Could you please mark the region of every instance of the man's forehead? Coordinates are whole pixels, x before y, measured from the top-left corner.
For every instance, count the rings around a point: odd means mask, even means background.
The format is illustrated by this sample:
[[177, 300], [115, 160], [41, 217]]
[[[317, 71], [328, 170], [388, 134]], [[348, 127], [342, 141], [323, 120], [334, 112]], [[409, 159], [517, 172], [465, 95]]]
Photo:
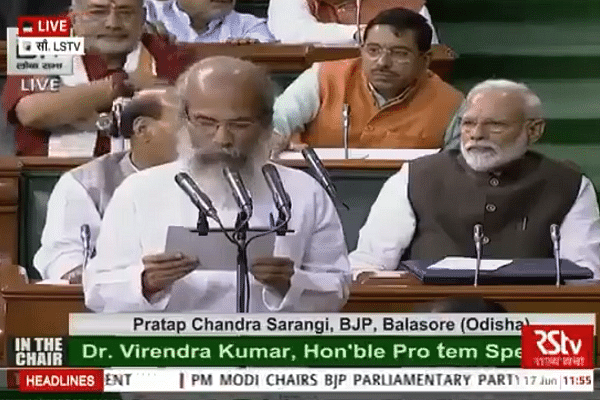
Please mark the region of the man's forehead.
[[467, 107], [465, 111], [465, 115], [472, 113], [484, 112], [491, 114], [501, 114], [518, 112], [522, 112], [525, 106], [522, 96], [512, 90], [496, 89], [490, 89], [478, 92], [471, 96], [470, 97], [467, 103]]
[[121, 6], [136, 7], [142, 7], [142, 0], [78, 0], [81, 1], [89, 7], [96, 6], [113, 6], [117, 7]]
[[416, 43], [416, 36], [414, 30], [408, 29], [397, 31], [390, 25], [374, 25], [368, 32], [366, 38], [366, 43], [378, 43], [394, 45], [405, 45], [407, 44], [412, 45]]

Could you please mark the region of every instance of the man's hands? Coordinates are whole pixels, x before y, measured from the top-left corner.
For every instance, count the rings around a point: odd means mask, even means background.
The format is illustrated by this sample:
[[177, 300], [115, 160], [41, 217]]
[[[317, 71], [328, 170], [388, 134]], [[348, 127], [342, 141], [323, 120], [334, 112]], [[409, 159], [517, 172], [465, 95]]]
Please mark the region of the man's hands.
[[61, 279], [66, 280], [68, 280], [70, 284], [81, 284], [82, 282], [82, 277], [83, 269], [82, 265], [79, 265], [68, 272], [61, 276]]
[[243, 45], [256, 44], [261, 42], [257, 39], [247, 38], [235, 38], [233, 39], [228, 39], [224, 42], [228, 44]]
[[291, 286], [291, 278], [294, 273], [294, 264], [291, 259], [284, 257], [264, 257], [256, 260], [251, 268], [251, 272], [255, 279], [264, 285], [276, 290], [283, 298]]
[[271, 156], [276, 157], [282, 152], [287, 150], [296, 151], [300, 151], [308, 146], [307, 144], [300, 142], [300, 134], [292, 134], [290, 137], [282, 135], [275, 131], [274, 131], [272, 136], [271, 147]]
[[199, 266], [199, 260], [195, 257], [189, 257], [179, 253], [175, 254], [169, 253], [161, 253], [159, 254], [149, 255], [142, 258], [144, 269], [141, 276], [142, 282], [142, 293], [147, 300], [154, 294], [167, 288], [179, 279], [187, 275]]

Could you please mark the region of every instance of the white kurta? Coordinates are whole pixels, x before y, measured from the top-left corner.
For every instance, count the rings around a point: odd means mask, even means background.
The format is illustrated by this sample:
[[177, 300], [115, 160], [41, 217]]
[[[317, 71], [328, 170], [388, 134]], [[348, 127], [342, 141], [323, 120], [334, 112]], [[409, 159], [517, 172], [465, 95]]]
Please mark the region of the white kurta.
[[[169, 290], [159, 293], [148, 302], [142, 294], [141, 277], [143, 269], [142, 256], [164, 252], [168, 226], [195, 227], [198, 211], [174, 180], [176, 173], [185, 169], [182, 164], [175, 162], [143, 171], [128, 178], [116, 191], [106, 211], [97, 244], [97, 254], [84, 273], [85, 306], [97, 312], [166, 311], [196, 311], [236, 312], [236, 286], [235, 271], [205, 271], [201, 267], [173, 284]], [[292, 216], [289, 227], [294, 233], [276, 238], [274, 256], [290, 257], [294, 264], [295, 272], [292, 278], [291, 287], [283, 299], [251, 278], [250, 312], [277, 311], [323, 312], [340, 310], [349, 295], [349, 264], [341, 223], [334, 205], [325, 192], [313, 178], [303, 172], [288, 168], [278, 167], [285, 186], [292, 199]], [[272, 200], [264, 201], [255, 200], [254, 212], [249, 226], [268, 226], [268, 215], [273, 209]], [[233, 227], [237, 211], [217, 209], [225, 227]]]
[[[372, 207], [365, 225], [361, 228], [356, 250], [349, 255], [355, 275], [365, 270], [392, 270], [396, 269], [402, 255], [411, 243], [417, 224], [416, 218], [408, 197], [409, 163], [405, 163], [400, 170], [386, 181]], [[560, 244], [561, 258], [569, 260], [580, 266], [588, 268], [594, 272], [594, 279], [600, 279], [600, 215], [595, 191], [592, 182], [583, 175], [578, 196], [560, 226], [561, 237]]]
[[[125, 176], [135, 173], [137, 169], [131, 162], [129, 155], [123, 156], [117, 154], [102, 156], [71, 171], [64, 173], [54, 187], [47, 203], [46, 219], [41, 238], [41, 246], [36, 253], [33, 260], [34, 265], [44, 279], [59, 279], [65, 274], [83, 263], [84, 259], [83, 253], [84, 248], [81, 236], [81, 226], [85, 224], [89, 225], [91, 237], [90, 244], [93, 249], [100, 229], [102, 213], [112, 194], [115, 186], [119, 184]], [[79, 181], [74, 174], [85, 173], [85, 179]], [[88, 190], [95, 192], [98, 198], [96, 204]], [[108, 178], [105, 173], [108, 169], [115, 172]]]
[[[328, 44], [349, 45], [356, 44], [355, 36], [356, 30], [356, 26], [333, 23], [321, 23], [311, 13], [307, 0], [270, 0], [268, 11], [268, 26], [270, 30], [277, 39], [284, 43], [321, 43]], [[433, 31], [432, 44], [437, 44], [439, 41], [428, 9], [424, 6], [419, 13], [426, 18]]]

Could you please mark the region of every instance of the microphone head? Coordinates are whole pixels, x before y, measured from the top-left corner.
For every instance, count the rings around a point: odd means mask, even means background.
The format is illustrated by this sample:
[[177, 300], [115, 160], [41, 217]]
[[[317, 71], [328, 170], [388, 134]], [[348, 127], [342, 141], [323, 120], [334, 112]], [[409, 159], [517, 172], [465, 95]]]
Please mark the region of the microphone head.
[[188, 196], [197, 208], [208, 216], [214, 219], [218, 218], [217, 212], [209, 198], [201, 191], [191, 176], [185, 172], [180, 172], [175, 175], [175, 180], [177, 184]]
[[90, 230], [90, 226], [87, 224], [83, 224], [81, 227], [80, 232], [81, 238], [84, 243], [85, 243], [89, 242], [91, 234]]
[[550, 232], [552, 241], [559, 241], [560, 239], [560, 230], [558, 225], [556, 224], [552, 224], [550, 227]]
[[232, 189], [232, 193], [240, 209], [245, 212], [248, 219], [252, 216], [253, 208], [252, 199], [244, 184], [240, 174], [238, 171], [234, 170], [229, 167], [225, 167], [223, 170], [223, 174], [231, 189]]
[[276, 167], [272, 164], [265, 164], [261, 169], [266, 182], [269, 188], [272, 193], [274, 202], [279, 207], [284, 207], [287, 211], [291, 210], [291, 199], [286, 191], [284, 187], [279, 173]]
[[480, 241], [483, 237], [483, 228], [482, 224], [475, 224], [473, 228], [473, 236], [475, 241]]

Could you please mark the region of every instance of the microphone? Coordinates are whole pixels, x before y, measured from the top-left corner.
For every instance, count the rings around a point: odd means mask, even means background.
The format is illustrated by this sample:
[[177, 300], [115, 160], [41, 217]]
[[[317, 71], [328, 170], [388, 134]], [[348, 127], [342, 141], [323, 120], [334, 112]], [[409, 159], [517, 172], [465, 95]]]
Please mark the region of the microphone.
[[345, 159], [349, 159], [349, 142], [348, 144], [349, 139], [350, 117], [350, 106], [344, 102], [342, 112], [343, 129], [344, 151]]
[[203, 192], [199, 188], [195, 182], [189, 174], [185, 172], [181, 172], [175, 175], [175, 180], [178, 185], [188, 196], [194, 205], [203, 213], [216, 221], [219, 221], [217, 212], [208, 196]]
[[83, 254], [84, 258], [82, 266], [82, 269], [86, 269], [88, 263], [91, 256], [91, 237], [90, 226], [87, 224], [83, 224], [80, 229], [80, 236], [82, 241], [83, 247]]
[[251, 196], [249, 192], [246, 188], [238, 171], [235, 171], [227, 167], [223, 169], [224, 178], [225, 177], [232, 190], [232, 193], [237, 203], [239, 208], [246, 214], [246, 219], [248, 220], [251, 218], [253, 210], [253, 205]]
[[363, 39], [361, 34], [360, 25], [360, 16], [361, 0], [356, 0], [356, 26], [358, 34], [358, 41], [359, 45], [362, 45]]
[[274, 202], [278, 210], [286, 216], [290, 216], [291, 212], [291, 200], [283, 185], [280, 175], [276, 167], [272, 164], [266, 164], [261, 168], [266, 182], [272, 194]]
[[[317, 180], [322, 186], [333, 201], [337, 203], [337, 194], [336, 189], [327, 171], [323, 165], [321, 161], [314, 150], [309, 147], [305, 147], [307, 148], [302, 149], [302, 154], [308, 164], [310, 168], [313, 172]], [[342, 203], [348, 210], [349, 208], [346, 204]]]
[[481, 224], [475, 224], [473, 230], [473, 238], [475, 243], [476, 251], [476, 266], [475, 271], [474, 286], [477, 287], [478, 283], [479, 273], [481, 265], [482, 251], [483, 228]]
[[560, 265], [560, 239], [561, 239], [559, 227], [557, 224], [552, 224], [550, 227], [550, 232], [551, 238], [553, 245], [553, 250], [556, 268], [556, 286], [559, 287], [560, 285], [561, 272]]

